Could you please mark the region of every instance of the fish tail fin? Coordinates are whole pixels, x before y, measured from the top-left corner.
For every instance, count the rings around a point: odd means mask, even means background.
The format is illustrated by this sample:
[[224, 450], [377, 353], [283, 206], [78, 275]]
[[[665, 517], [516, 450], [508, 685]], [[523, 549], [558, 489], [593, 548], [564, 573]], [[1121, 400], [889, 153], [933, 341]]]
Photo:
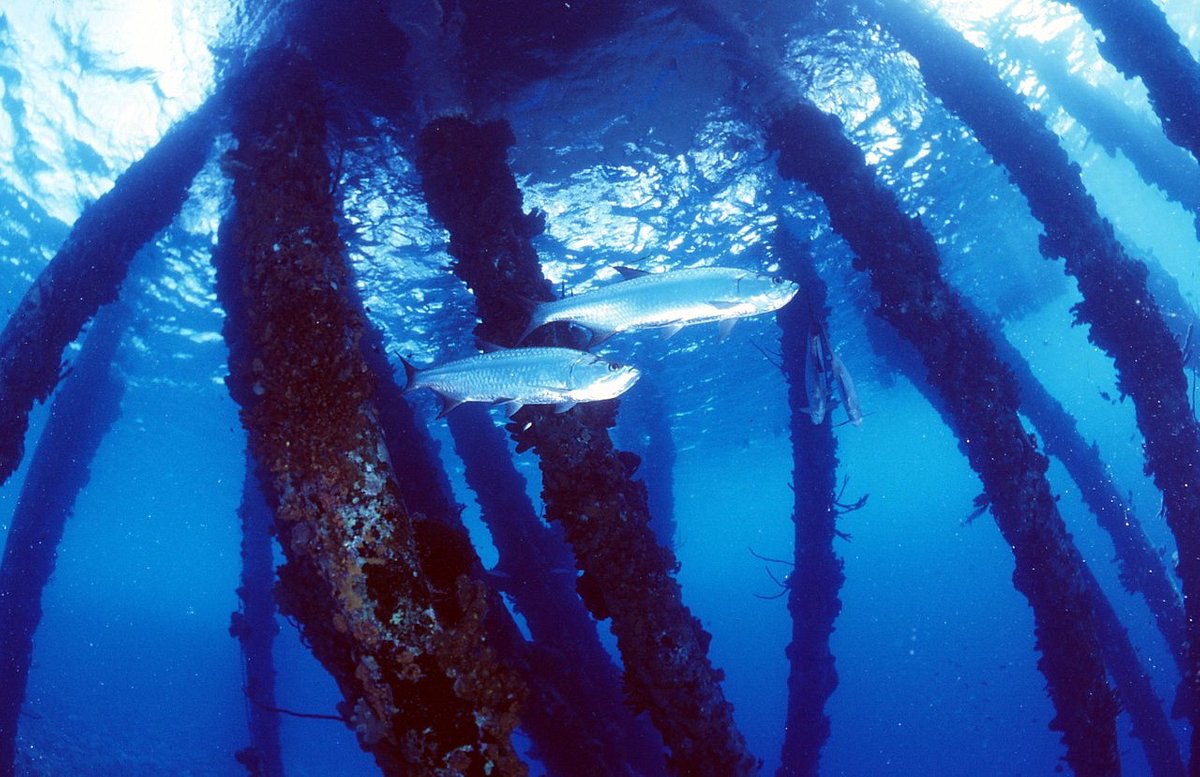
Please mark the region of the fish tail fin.
[[405, 370], [406, 379], [404, 391], [411, 390], [414, 382], [420, 370], [407, 359], [403, 356], [398, 356]]
[[541, 303], [531, 300], [524, 300], [529, 303], [528, 313], [529, 317], [528, 323], [516, 341], [518, 345], [523, 342], [535, 331], [546, 323], [544, 308], [545, 303]]

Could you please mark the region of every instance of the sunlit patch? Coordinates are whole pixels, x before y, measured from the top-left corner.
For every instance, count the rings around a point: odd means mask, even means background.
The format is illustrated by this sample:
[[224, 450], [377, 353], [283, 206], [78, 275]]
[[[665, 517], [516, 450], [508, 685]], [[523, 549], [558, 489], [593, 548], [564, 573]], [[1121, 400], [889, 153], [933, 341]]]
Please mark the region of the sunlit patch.
[[0, 121], [0, 177], [38, 202], [55, 218], [71, 223], [85, 205], [108, 189], [116, 175], [158, 141], [172, 123], [200, 104], [213, 85], [213, 62], [210, 49], [230, 8], [218, 2], [177, 3], [140, 0], [80, 7], [18, 0], [5, 6], [5, 46], [0, 48], [0, 64], [21, 73], [21, 79], [6, 83], [6, 106], [17, 106]]

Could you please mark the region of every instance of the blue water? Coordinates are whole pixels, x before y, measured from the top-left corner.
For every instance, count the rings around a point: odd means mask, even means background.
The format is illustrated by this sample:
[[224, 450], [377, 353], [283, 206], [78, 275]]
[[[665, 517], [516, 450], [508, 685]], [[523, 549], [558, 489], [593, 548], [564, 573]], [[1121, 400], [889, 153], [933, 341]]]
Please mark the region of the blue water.
[[[988, 515], [966, 523], [980, 486], [947, 427], [918, 391], [874, 356], [865, 332], [872, 296], [817, 199], [778, 178], [719, 40], [669, 13], [649, 14], [571, 56], [559, 72], [530, 79], [486, 104], [486, 115], [507, 117], [517, 138], [510, 160], [529, 206], [545, 210], [548, 228], [537, 244], [548, 278], [578, 292], [613, 280], [611, 263], [666, 268], [715, 263], [771, 270], [770, 233], [780, 223], [810, 238], [830, 294], [832, 340], [856, 381], [867, 421], [835, 430], [847, 500], [870, 494], [865, 507], [843, 517], [836, 551], [846, 564], [841, 611], [831, 643], [840, 682], [827, 707], [833, 728], [821, 762], [825, 775], [1049, 775], [1063, 757], [1033, 646], [1031, 609], [1011, 585], [1014, 558]], [[138, 255], [122, 294], [137, 311], [116, 362], [126, 387], [120, 419], [105, 438], [68, 525], [45, 597], [19, 739], [21, 775], [238, 775], [233, 753], [248, 744], [239, 648], [227, 632], [240, 572], [238, 506], [245, 463], [245, 436], [223, 382], [226, 355], [209, 256], [229, 193], [216, 159], [229, 140], [221, 138], [177, 221]], [[1071, 325], [1075, 284], [1037, 253], [1038, 226], [1023, 201], [962, 125], [925, 93], [912, 62], [886, 46], [868, 46], [860, 32], [809, 36], [781, 4], [740, 9], [757, 42], [779, 50], [784, 66], [817, 104], [838, 114], [910, 212], [920, 214], [941, 245], [946, 274], [962, 293], [1003, 321], [1004, 331], [1099, 449], [1155, 544], [1169, 560], [1175, 546], [1159, 514], [1160, 496], [1145, 477], [1131, 402], [1116, 402], [1112, 362]], [[106, 6], [17, 0], [0, 11], [0, 313], [6, 319], [87, 204], [207, 95], [231, 58], [279, 38], [284, 6], [136, 0]], [[684, 601], [713, 634], [711, 653], [750, 748], [773, 774], [782, 744], [790, 620], [778, 587], [753, 552], [782, 559], [791, 555], [791, 455], [784, 381], [755, 346], [776, 349], [779, 329], [769, 317], [741, 323], [725, 343], [708, 326], [687, 330], [664, 346], [634, 334], [614, 338], [604, 352], [641, 365], [670, 410], [676, 458], [673, 490]], [[331, 139], [331, 155], [342, 159], [343, 228], [364, 301], [393, 349], [423, 363], [468, 354], [474, 321], [470, 293], [447, 271], [446, 233], [426, 214], [409, 154], [410, 133], [429, 117], [467, 104], [449, 69], [426, 65], [403, 87], [418, 98], [403, 122], [372, 115], [380, 103], [335, 78], [328, 86], [337, 103], [368, 106]], [[1122, 156], [1105, 154], [1028, 71], [1008, 63], [1003, 74], [1048, 120], [1127, 247], [1164, 265], [1192, 303], [1200, 289], [1191, 217], [1144, 182]], [[1066, 61], [1079, 79], [1117, 97], [1142, 121], [1155, 121], [1139, 84], [1125, 81], [1097, 55], [1089, 27], [1061, 5], [943, 1], [936, 7], [999, 62], [1008, 35], [1034, 40]], [[1161, 697], [1169, 705], [1179, 678], [1143, 604], [1119, 587], [1112, 548], [1056, 462], [1048, 474], [1071, 532], [1125, 622]], [[282, 718], [283, 751], [288, 775], [353, 776], [379, 773], [347, 728], [336, 721]], [[333, 683], [283, 619], [275, 649], [280, 707], [331, 715], [340, 697]], [[495, 558], [434, 403], [413, 397], [436, 440], [485, 562]], [[1195, 55], [1200, 39], [1196, 0], [1170, 0], [1168, 15]], [[1149, 773], [1125, 716], [1119, 720], [1124, 774]], [[25, 467], [0, 488], [0, 538], [5, 537]], [[516, 461], [537, 498], [536, 460], [527, 452]], [[421, 28], [431, 10], [416, 2], [395, 5]], [[48, 411], [39, 406], [26, 440], [32, 450]], [[641, 433], [623, 418], [615, 436]], [[349, 71], [361, 52], [342, 52]]]

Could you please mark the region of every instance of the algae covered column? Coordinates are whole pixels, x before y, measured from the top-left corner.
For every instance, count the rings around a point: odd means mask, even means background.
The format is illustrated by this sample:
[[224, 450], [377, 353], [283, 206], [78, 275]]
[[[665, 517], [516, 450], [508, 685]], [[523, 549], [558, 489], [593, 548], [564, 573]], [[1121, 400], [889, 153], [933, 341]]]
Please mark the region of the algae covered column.
[[1070, 541], [1045, 477], [1048, 463], [1023, 428], [1017, 414], [1018, 398], [1012, 375], [997, 358], [992, 344], [941, 276], [936, 245], [920, 222], [901, 213], [896, 197], [881, 185], [859, 151], [844, 134], [840, 121], [799, 100], [768, 126], [768, 147], [779, 152], [777, 163], [782, 176], [802, 182], [825, 200], [833, 228], [847, 239], [856, 254], [855, 266], [868, 273], [880, 303], [877, 312], [918, 349], [971, 464], [981, 478], [995, 518], [1015, 557], [1014, 583], [1033, 607], [1039, 660], [1057, 714], [1050, 726], [1063, 733], [1068, 762], [1078, 776], [1111, 775], [1119, 773], [1115, 719], [1118, 707], [1106, 680], [1089, 589], [1081, 571], [1082, 559]]
[[0, 484], [4, 483], [21, 461], [29, 413], [35, 401], [44, 401], [60, 379], [63, 352], [101, 305], [115, 300], [135, 253], [173, 220], [187, 196], [188, 189], [210, 151], [222, 102], [220, 91], [193, 114], [183, 119], [155, 146], [117, 178], [112, 189], [85, 209], [52, 261], [42, 270], [0, 333]]
[[[752, 773], [756, 765], [733, 721], [732, 708], [719, 688], [721, 674], [706, 657], [710, 637], [682, 603], [673, 554], [657, 545], [649, 526], [645, 486], [631, 478], [627, 464], [614, 450], [608, 431], [614, 422], [616, 402], [584, 404], [560, 415], [535, 406], [522, 409], [511, 426], [520, 451], [531, 448], [539, 455], [547, 519], [562, 523], [582, 573], [577, 589], [596, 618], [610, 618], [625, 667], [625, 690], [633, 710], [648, 712], [668, 748], [667, 765], [677, 774], [726, 776]], [[523, 213], [520, 193], [505, 157], [514, 137], [505, 122], [478, 125], [459, 117], [432, 122], [420, 135], [417, 163], [431, 213], [448, 227], [455, 271], [473, 290], [481, 323], [475, 332], [482, 340], [513, 346], [528, 320], [527, 300], [552, 297], [530, 240], [544, 228], [540, 218]]]
[[[905, 49], [917, 57], [927, 87], [963, 120], [1027, 199], [1032, 213], [1045, 227], [1039, 249], [1048, 258], [1062, 257], [1066, 271], [1077, 279], [1082, 301], [1072, 309], [1078, 321], [1089, 325], [1089, 339], [1112, 357], [1118, 372], [1118, 388], [1133, 399], [1147, 467], [1163, 497], [1164, 513], [1177, 543], [1190, 653], [1184, 676], [1186, 711], [1191, 720], [1193, 753], [1200, 744], [1200, 640], [1200, 488], [1200, 432], [1189, 401], [1181, 347], [1173, 337], [1148, 287], [1146, 267], [1128, 256], [1083, 185], [1079, 167], [1071, 162], [1051, 131], [1000, 79], [981, 52], [944, 24], [903, 4], [873, 3], [874, 13]], [[1200, 759], [1193, 758], [1193, 771], [1200, 770]]]
[[1169, 24], [1162, 9], [1151, 0], [1066, 0], [1078, 9], [1102, 37], [1098, 45], [1103, 56], [1128, 78], [1140, 77], [1148, 91], [1152, 106], [1161, 119], [1166, 136], [1190, 152], [1200, 163], [1200, 67]]
[[279, 609], [298, 621], [306, 641], [337, 682], [345, 698], [342, 713], [387, 775], [523, 774], [526, 770], [513, 751], [509, 736], [516, 723], [520, 689], [497, 663], [483, 633], [486, 587], [460, 576], [432, 583], [418, 561], [419, 531], [404, 508], [378, 424], [371, 373], [359, 350], [365, 321], [347, 292], [352, 282], [334, 218], [321, 91], [313, 67], [298, 55], [279, 55], [259, 67], [256, 79], [235, 110], [233, 129], [237, 147], [225, 162], [232, 175], [235, 204], [222, 229], [218, 260], [218, 288], [228, 315], [225, 331], [230, 348], [231, 391], [242, 406], [242, 418], [288, 562], [279, 570]]
[[70, 376], [64, 381], [53, 402], [47, 423], [37, 444], [13, 514], [0, 563], [0, 777], [14, 774], [15, 745], [20, 711], [24, 701], [33, 651], [33, 639], [42, 616], [41, 598], [54, 570], [58, 546], [79, 494], [89, 480], [92, 460], [111, 424], [118, 418], [125, 385], [110, 369], [119, 344], [133, 316], [129, 304], [121, 300], [102, 308], [88, 334]]
[[792, 620], [792, 640], [785, 651], [789, 662], [787, 722], [778, 777], [814, 777], [820, 773], [820, 755], [832, 727], [824, 706], [839, 682], [829, 642], [841, 605], [838, 593], [845, 580], [842, 563], [833, 551], [838, 513], [835, 503], [837, 448], [829, 413], [817, 424], [811, 415], [807, 371], [814, 369], [809, 353], [811, 339], [827, 326], [829, 311], [825, 301], [826, 287], [814, 268], [812, 254], [789, 233], [780, 228], [774, 241], [783, 276], [797, 282], [803, 291], [795, 301], [775, 314], [781, 330], [781, 366], [789, 388], [790, 430], [794, 464], [793, 477], [794, 568], [788, 581], [787, 601]]

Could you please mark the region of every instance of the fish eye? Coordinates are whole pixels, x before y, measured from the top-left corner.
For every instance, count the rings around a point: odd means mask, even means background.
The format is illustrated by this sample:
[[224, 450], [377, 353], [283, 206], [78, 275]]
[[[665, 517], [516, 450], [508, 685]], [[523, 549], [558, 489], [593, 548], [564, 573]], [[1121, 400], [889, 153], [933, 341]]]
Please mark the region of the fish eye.
[[614, 372], [619, 370], [623, 367], [621, 364], [613, 362], [609, 362], [608, 368], [610, 372]]
[[776, 276], [772, 278], [772, 282], [774, 285], [778, 285], [782, 284], [783, 280], [783, 278], [779, 276]]

